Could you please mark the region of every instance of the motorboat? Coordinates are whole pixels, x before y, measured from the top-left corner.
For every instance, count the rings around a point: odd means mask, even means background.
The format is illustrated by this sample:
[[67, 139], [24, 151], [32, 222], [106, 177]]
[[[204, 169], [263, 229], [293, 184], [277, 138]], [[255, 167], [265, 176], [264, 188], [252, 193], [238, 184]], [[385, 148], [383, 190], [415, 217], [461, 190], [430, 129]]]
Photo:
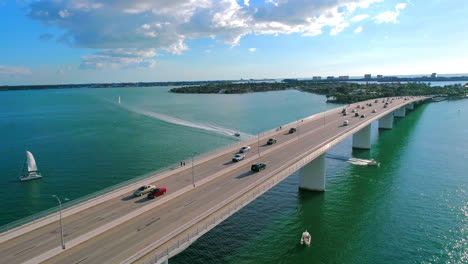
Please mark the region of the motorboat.
[[26, 152], [26, 160], [23, 166], [22, 173], [24, 174], [20, 176], [20, 180], [22, 181], [26, 181], [39, 178], [43, 178], [37, 167], [35, 159], [31, 152], [27, 151]]
[[307, 231], [306, 229], [306, 231], [302, 233], [301, 242], [300, 240], [301, 245], [304, 245], [309, 246], [311, 242], [311, 236]]
[[121, 102], [121, 97], [119, 95], [118, 100], [119, 105]]

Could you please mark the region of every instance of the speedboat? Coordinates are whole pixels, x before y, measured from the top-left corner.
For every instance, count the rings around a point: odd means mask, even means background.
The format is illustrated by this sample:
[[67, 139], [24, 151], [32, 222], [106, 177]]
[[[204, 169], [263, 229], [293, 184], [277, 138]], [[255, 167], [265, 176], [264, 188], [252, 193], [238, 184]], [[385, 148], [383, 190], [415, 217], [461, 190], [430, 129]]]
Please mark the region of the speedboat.
[[306, 231], [302, 233], [301, 242], [300, 240], [301, 245], [304, 245], [309, 246], [311, 242], [311, 236], [307, 231], [306, 229]]

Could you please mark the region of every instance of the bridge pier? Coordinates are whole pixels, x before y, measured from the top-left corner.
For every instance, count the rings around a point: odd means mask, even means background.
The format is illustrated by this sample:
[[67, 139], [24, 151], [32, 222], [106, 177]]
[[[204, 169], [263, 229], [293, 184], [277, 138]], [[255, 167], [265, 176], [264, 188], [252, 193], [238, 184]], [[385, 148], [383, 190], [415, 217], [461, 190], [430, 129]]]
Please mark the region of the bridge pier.
[[354, 134], [353, 135], [352, 143], [352, 147], [358, 149], [370, 149], [371, 145], [371, 125], [369, 124], [358, 132]]
[[324, 153], [313, 160], [303, 167], [300, 171], [300, 177], [299, 188], [304, 190], [315, 191], [325, 191], [325, 153]]
[[397, 117], [405, 117], [406, 113], [406, 107], [404, 106], [394, 111], [394, 116]]
[[412, 104], [407, 104], [406, 107], [406, 109], [410, 110], [414, 110], [414, 103], [410, 103]]
[[379, 125], [379, 129], [392, 129], [393, 127], [393, 125], [394, 117], [392, 113], [391, 113], [379, 119], [378, 123]]

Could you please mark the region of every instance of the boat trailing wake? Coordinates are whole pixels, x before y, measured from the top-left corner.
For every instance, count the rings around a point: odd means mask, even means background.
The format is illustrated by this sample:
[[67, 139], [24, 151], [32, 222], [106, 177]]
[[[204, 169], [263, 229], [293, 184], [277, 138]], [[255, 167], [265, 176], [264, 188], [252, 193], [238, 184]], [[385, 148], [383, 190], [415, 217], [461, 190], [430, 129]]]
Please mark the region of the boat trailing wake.
[[329, 158], [333, 159], [340, 160], [347, 162], [354, 165], [365, 166], [380, 166], [380, 163], [375, 161], [371, 159], [371, 160], [355, 158], [351, 158], [335, 155], [331, 154], [327, 154], [326, 157]]
[[[249, 134], [237, 131], [230, 129], [208, 124], [199, 123], [181, 119], [163, 114], [150, 111], [127, 105], [123, 103], [118, 103], [119, 106], [129, 111], [150, 117], [170, 123], [178, 125], [200, 129], [213, 132], [224, 135], [239, 138], [241, 140], [245, 140], [253, 138], [254, 136]], [[239, 132], [240, 136], [238, 137], [234, 135]]]

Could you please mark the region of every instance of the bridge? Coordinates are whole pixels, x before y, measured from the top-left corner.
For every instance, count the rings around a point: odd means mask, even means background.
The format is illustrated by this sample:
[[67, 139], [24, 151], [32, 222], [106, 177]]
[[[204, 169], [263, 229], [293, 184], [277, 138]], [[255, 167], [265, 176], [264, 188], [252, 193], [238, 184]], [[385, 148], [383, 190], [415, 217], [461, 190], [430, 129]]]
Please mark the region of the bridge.
[[[241, 142], [196, 159], [193, 163], [187, 161], [187, 165], [157, 173], [61, 210], [61, 214], [55, 213], [25, 223], [8, 225], [0, 234], [0, 258], [2, 263], [159, 263], [167, 263], [169, 258], [181, 252], [198, 238], [265, 192], [302, 167], [299, 188], [314, 191], [324, 191], [326, 186], [325, 177], [325, 152], [351, 135], [353, 148], [371, 149], [371, 123], [378, 121], [379, 129], [392, 129], [394, 119], [403, 117], [416, 106], [427, 101], [430, 97], [403, 97], [375, 99], [329, 110], [282, 126], [276, 129], [260, 134], [255, 138]], [[146, 183], [168, 188], [167, 193], [153, 200], [148, 200], [145, 196], [133, 197], [133, 191]], [[240, 147], [247, 145], [251, 147], [244, 160], [235, 163], [230, 160]], [[266, 169], [256, 173], [250, 171], [250, 165], [257, 162], [265, 162]], [[275, 145], [266, 145], [267, 140], [274, 137], [279, 141]], [[355, 117], [352, 108], [365, 116]], [[348, 115], [342, 116], [342, 108], [347, 108]], [[295, 127], [296, 133], [289, 134], [289, 129]], [[63, 231], [63, 244], [60, 240]], [[384, 108], [384, 101], [389, 103]], [[346, 119], [350, 124], [344, 125]]]

